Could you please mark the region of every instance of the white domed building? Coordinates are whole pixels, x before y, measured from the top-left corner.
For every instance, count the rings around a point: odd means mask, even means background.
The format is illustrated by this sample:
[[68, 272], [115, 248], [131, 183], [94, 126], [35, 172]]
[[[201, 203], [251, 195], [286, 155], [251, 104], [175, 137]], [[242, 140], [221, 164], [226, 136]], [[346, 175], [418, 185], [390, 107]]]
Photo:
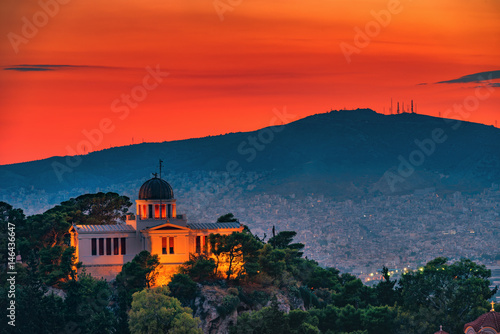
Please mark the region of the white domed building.
[[128, 215], [126, 221], [115, 225], [74, 225], [70, 228], [71, 240], [71, 246], [76, 247], [76, 256], [88, 273], [97, 278], [103, 277], [108, 280], [114, 279], [121, 270], [124, 264], [131, 261], [137, 254], [144, 250], [158, 255], [163, 272], [167, 276], [172, 273], [183, 263], [189, 260], [189, 254], [199, 254], [207, 249], [208, 237], [211, 233], [229, 234], [243, 231], [243, 226], [239, 223], [188, 223], [186, 215], [177, 213], [173, 190], [169, 183], [156, 175], [141, 186], [136, 204], [136, 215]]

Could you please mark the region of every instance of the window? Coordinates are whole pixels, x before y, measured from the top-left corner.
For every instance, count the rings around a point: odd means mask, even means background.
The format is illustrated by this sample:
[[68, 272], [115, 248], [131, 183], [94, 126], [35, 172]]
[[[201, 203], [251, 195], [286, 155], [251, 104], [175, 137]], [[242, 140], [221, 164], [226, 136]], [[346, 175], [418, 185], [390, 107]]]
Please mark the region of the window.
[[159, 213], [160, 206], [157, 204], [155, 204], [155, 219], [159, 219], [160, 217], [160, 211]]
[[99, 238], [99, 255], [104, 255], [104, 238]]
[[204, 252], [208, 252], [208, 236], [204, 236]]
[[143, 205], [142, 208], [142, 219], [147, 219], [147, 212], [146, 205]]
[[174, 237], [169, 237], [169, 252], [170, 254], [174, 254]]
[[106, 238], [106, 255], [110, 255], [112, 254], [111, 251], [111, 238]]
[[151, 204], [148, 205], [149, 213], [149, 218], [153, 218], [153, 205]]
[[160, 214], [162, 219], [165, 219], [166, 217], [166, 205], [164, 204], [162, 204], [160, 208]]
[[96, 238], [92, 238], [91, 241], [91, 254], [92, 256], [96, 256], [97, 254], [97, 240]]
[[121, 255], [125, 255], [126, 253], [126, 238], [121, 238]]
[[141, 207], [143, 206], [139, 205], [138, 204], [137, 211], [138, 209], [137, 215], [140, 217], [142, 217], [141, 211]]
[[113, 241], [113, 254], [115, 255], [119, 255], [119, 238], [114, 238]]
[[167, 254], [167, 239], [166, 237], [162, 237], [162, 254]]
[[201, 238], [200, 236], [196, 236], [196, 251], [194, 252], [198, 253], [201, 253]]

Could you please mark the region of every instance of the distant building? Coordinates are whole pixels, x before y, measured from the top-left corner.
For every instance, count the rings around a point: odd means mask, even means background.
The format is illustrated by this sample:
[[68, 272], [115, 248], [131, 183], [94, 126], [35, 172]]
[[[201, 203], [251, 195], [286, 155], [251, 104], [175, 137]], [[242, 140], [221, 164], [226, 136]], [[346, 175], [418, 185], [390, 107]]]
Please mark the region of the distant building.
[[102, 277], [108, 280], [114, 279], [121, 270], [123, 265], [131, 260], [144, 249], [159, 256], [163, 276], [170, 277], [182, 263], [188, 260], [190, 254], [199, 254], [208, 248], [208, 237], [211, 233], [230, 234], [234, 232], [240, 232], [244, 229], [240, 223], [188, 223], [185, 215], [176, 213], [176, 203], [172, 187], [164, 180], [155, 176], [141, 186], [136, 204], [136, 215], [128, 215], [126, 221], [115, 225], [74, 225], [70, 228], [71, 240], [71, 245], [76, 248], [77, 261], [81, 262], [86, 271], [95, 277]]
[[[495, 288], [496, 286], [500, 286], [500, 266], [493, 266], [487, 268], [491, 270], [490, 284], [491, 282], [490, 288]], [[491, 299], [496, 303], [500, 303], [500, 291], [497, 291], [497, 292]]]

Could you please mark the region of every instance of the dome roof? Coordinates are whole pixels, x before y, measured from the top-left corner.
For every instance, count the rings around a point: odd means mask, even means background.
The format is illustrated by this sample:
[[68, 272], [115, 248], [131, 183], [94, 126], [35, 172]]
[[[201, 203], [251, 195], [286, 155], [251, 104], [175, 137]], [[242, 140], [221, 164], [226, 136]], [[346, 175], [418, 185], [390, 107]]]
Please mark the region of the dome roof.
[[487, 327], [492, 328], [498, 333], [500, 333], [500, 312], [491, 311], [489, 312], [484, 314], [479, 317], [475, 320], [469, 323], [465, 324], [464, 328], [464, 332], [468, 327], [472, 327], [476, 333], [480, 332], [482, 328], [486, 328]]
[[139, 197], [138, 195], [139, 200], [173, 199], [174, 199], [173, 189], [166, 181], [155, 176], [155, 177], [145, 182], [141, 187], [139, 191]]

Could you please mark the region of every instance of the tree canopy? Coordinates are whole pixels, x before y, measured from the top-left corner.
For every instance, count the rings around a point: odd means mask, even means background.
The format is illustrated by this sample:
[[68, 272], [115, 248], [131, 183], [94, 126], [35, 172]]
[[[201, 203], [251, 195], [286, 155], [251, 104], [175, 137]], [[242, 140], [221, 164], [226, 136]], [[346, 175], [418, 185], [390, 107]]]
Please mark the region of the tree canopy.
[[443, 325], [453, 329], [454, 333], [462, 330], [461, 326], [465, 323], [473, 320], [488, 309], [487, 300], [496, 293], [496, 289], [492, 291], [489, 288], [490, 283], [488, 279], [492, 273], [483, 265], [479, 265], [466, 258], [452, 264], [447, 264], [447, 259], [441, 257], [428, 262], [425, 266], [414, 272], [409, 272], [400, 279], [398, 290], [401, 296], [402, 306], [421, 322], [427, 322], [433, 327]]
[[132, 306], [129, 312], [129, 327], [132, 334], [166, 333], [173, 334], [202, 334], [201, 328], [198, 328], [201, 320], [192, 318], [192, 310], [186, 307], [182, 307], [180, 302], [175, 298], [169, 296], [169, 289], [165, 286], [142, 290], [133, 294]]
[[147, 288], [154, 286], [157, 274], [158, 274], [156, 270], [159, 265], [158, 255], [152, 255], [147, 251], [142, 251], [134, 257], [132, 261], [123, 265], [122, 270], [117, 276], [114, 283], [116, 288], [115, 298], [118, 302], [118, 328], [122, 331], [128, 330], [127, 318], [128, 320], [127, 312], [129, 311], [132, 301], [132, 295], [135, 293]]
[[129, 198], [113, 192], [106, 193], [100, 192], [95, 194], [87, 194], [76, 197], [62, 203], [47, 211], [49, 213], [59, 213], [63, 214], [69, 223], [82, 225], [89, 224], [95, 225], [108, 224], [116, 224], [120, 221], [124, 221], [129, 208], [132, 204]]
[[237, 220], [232, 213], [227, 213], [227, 214], [220, 216], [217, 220], [217, 222], [221, 223], [234, 222], [238, 222], [238, 218]]

